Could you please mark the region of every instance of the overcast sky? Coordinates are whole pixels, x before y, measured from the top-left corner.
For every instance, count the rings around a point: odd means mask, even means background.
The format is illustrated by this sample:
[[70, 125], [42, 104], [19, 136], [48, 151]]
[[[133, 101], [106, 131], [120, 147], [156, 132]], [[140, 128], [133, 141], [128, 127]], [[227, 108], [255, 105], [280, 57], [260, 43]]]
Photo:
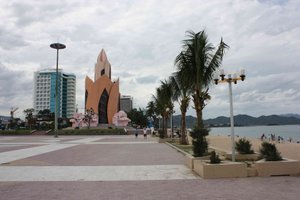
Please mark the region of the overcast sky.
[[[192, 30], [198, 32], [205, 29], [212, 44], [216, 46], [222, 38], [230, 47], [224, 58], [223, 67], [227, 72], [234, 72], [242, 68], [246, 68], [247, 76], [245, 81], [233, 86], [234, 114], [246, 114], [254, 116], [290, 113], [300, 113], [300, 75], [298, 59], [300, 58], [300, 0], [294, 0], [206, 0], [153, 0], [149, 1], [143, 0], [42, 0], [1, 0], [0, 8], [0, 115], [9, 115], [10, 107], [20, 107], [15, 116], [21, 116], [24, 109], [33, 107], [33, 71], [49, 68], [55, 68], [56, 60], [56, 52], [48, 46], [54, 42], [62, 42], [68, 47], [61, 51], [59, 64], [65, 72], [75, 74], [77, 78], [77, 103], [80, 111], [84, 104], [84, 80], [87, 75], [93, 78], [94, 66], [99, 53], [103, 47], [112, 66], [112, 79], [120, 78], [120, 90], [121, 94], [134, 96], [134, 107], [145, 107], [155, 90], [160, 84], [160, 80], [166, 79], [171, 73], [175, 71], [174, 60], [176, 56], [182, 50], [182, 40], [186, 39], [186, 30]], [[210, 88], [211, 99], [204, 111], [204, 119], [220, 116], [229, 116], [228, 84], [221, 84]], [[194, 109], [190, 109], [188, 114], [195, 115]], [[178, 109], [175, 114], [179, 114]]]

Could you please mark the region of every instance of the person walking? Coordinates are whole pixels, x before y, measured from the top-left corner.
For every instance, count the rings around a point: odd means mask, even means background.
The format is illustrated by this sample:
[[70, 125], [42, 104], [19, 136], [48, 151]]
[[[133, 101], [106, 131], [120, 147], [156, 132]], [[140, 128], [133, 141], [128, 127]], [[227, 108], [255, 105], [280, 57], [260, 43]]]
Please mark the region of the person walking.
[[143, 129], [144, 137], [144, 139], [147, 139], [147, 130], [145, 126]]
[[138, 127], [136, 125], [135, 133], [135, 137], [138, 138]]

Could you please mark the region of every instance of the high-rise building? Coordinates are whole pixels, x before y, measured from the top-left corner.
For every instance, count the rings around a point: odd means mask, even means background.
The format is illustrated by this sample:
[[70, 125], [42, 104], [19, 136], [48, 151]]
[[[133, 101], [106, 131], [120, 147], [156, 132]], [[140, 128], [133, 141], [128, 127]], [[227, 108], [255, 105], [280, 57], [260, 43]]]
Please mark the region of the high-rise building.
[[[37, 113], [41, 110], [48, 109], [52, 112], [55, 112], [55, 96], [56, 74], [56, 69], [49, 69], [45, 70], [38, 71], [34, 73], [34, 108]], [[76, 76], [73, 74], [64, 73], [60, 68], [58, 71], [58, 116], [61, 117], [71, 118], [75, 112], [76, 108]]]
[[105, 51], [102, 49], [97, 59], [97, 63], [95, 64], [95, 68], [94, 81], [87, 76], [85, 80], [85, 90], [86, 88], [85, 97], [85, 110], [92, 108], [98, 116], [98, 124], [112, 124], [113, 117], [115, 113], [119, 112], [119, 100], [120, 96], [119, 91], [119, 80], [111, 81], [111, 66], [107, 58]]
[[126, 112], [127, 113], [131, 111], [133, 106], [133, 98], [130, 96], [126, 95], [122, 95], [120, 98], [120, 110], [122, 110]]

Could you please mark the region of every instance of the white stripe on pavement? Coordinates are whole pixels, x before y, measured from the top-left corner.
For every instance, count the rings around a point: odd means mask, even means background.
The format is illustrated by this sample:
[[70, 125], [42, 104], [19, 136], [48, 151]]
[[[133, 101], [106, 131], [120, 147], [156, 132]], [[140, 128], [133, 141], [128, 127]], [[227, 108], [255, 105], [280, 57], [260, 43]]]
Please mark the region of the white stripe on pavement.
[[158, 142], [152, 141], [147, 141], [149, 142], [144, 141], [146, 142], [140, 141], [141, 142], [138, 141], [134, 142], [93, 142], [89, 144], [153, 144]]
[[12, 161], [21, 159], [29, 157], [34, 156], [41, 154], [50, 152], [67, 148], [72, 147], [78, 145], [76, 144], [49, 144], [51, 145], [47, 145], [29, 148], [11, 151], [5, 152], [0, 153], [0, 164], [5, 163], [11, 162]]
[[145, 165], [141, 166], [0, 166], [0, 181], [117, 181], [140, 180], [138, 181], [147, 180], [169, 180], [192, 179], [198, 179], [200, 176], [195, 175], [192, 171], [184, 165]]

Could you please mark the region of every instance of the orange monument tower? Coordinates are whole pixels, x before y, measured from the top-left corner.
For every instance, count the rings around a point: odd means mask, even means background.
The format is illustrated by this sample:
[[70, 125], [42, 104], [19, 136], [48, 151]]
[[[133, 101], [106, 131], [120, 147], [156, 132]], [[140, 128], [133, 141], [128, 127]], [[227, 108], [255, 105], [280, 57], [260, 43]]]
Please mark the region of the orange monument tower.
[[98, 124], [112, 124], [112, 120], [115, 113], [119, 112], [119, 101], [120, 97], [119, 88], [119, 79], [115, 81], [111, 81], [111, 66], [107, 58], [105, 51], [102, 49], [97, 59], [97, 63], [95, 64], [95, 68], [94, 81], [87, 76], [85, 80], [85, 110], [92, 108], [98, 116]]

